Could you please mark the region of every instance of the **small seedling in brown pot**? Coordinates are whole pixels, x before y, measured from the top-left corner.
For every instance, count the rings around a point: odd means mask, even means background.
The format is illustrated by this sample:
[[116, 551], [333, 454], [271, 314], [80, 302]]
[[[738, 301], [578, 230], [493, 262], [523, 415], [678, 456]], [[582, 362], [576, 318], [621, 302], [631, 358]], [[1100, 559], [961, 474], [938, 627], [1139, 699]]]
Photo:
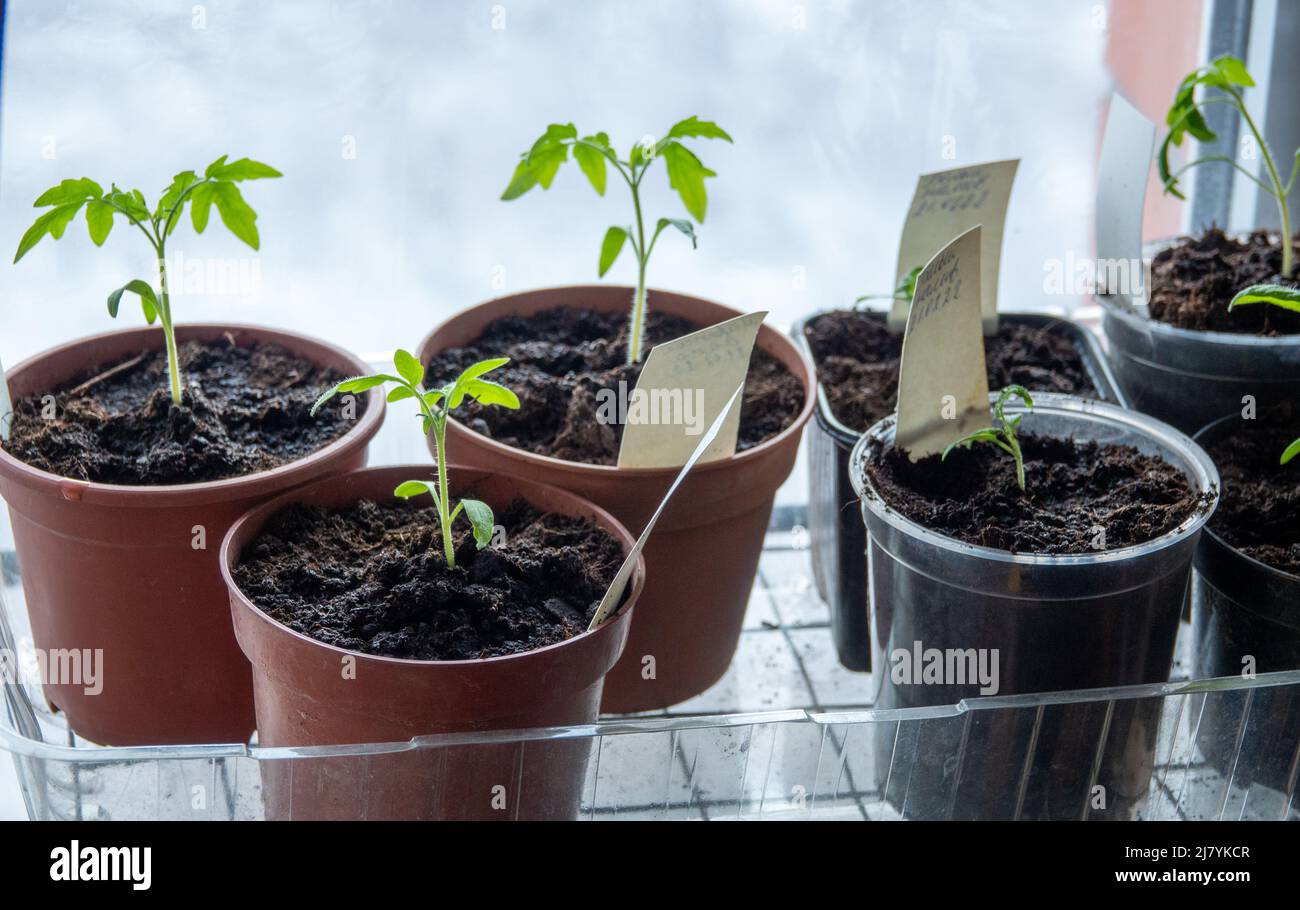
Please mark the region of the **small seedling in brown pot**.
[[1008, 418], [1004, 412], [1005, 405], [1013, 398], [1020, 398], [1028, 409], [1032, 409], [1033, 403], [1030, 394], [1023, 386], [1011, 385], [1002, 390], [993, 408], [997, 426], [986, 428], [973, 432], [951, 444], [942, 453], [941, 460], [945, 459], [956, 447], [968, 447], [977, 442], [990, 442], [1012, 456], [1015, 462], [1017, 482], [1020, 490], [1024, 492], [1026, 487], [1023, 458], [1017, 434], [1018, 428], [1024, 415], [1018, 414]]
[[637, 256], [638, 278], [629, 330], [628, 363], [641, 361], [646, 307], [646, 275], [649, 258], [661, 232], [671, 225], [698, 245], [693, 223], [688, 219], [659, 218], [652, 234], [647, 238], [642, 211], [640, 191], [643, 178], [658, 158], [664, 160], [671, 189], [678, 194], [690, 215], [698, 222], [704, 222], [707, 204], [706, 178], [717, 176], [681, 140], [695, 138], [733, 140], [718, 124], [692, 116], [673, 125], [662, 139], [650, 144], [643, 140], [632, 147], [626, 160], [620, 159], [604, 131], [581, 138], [574, 124], [550, 124], [545, 132], [522, 157], [501, 198], [505, 201], [516, 199], [538, 185], [548, 190], [561, 165], [569, 159], [569, 150], [595, 191], [604, 196], [607, 179], [607, 163], [625, 181], [631, 193], [635, 217], [635, 226], [608, 228], [601, 245], [598, 270], [601, 277], [611, 268], [626, 242]]
[[171, 398], [176, 405], [182, 404], [182, 387], [166, 271], [166, 242], [178, 225], [186, 203], [190, 203], [191, 222], [196, 234], [205, 231], [214, 204], [222, 221], [234, 235], [256, 251], [260, 244], [254, 210], [246, 203], [236, 184], [246, 180], [281, 177], [281, 173], [268, 165], [244, 158], [229, 163], [225, 154], [208, 166], [201, 177], [192, 170], [178, 173], [151, 210], [140, 190], [122, 190], [112, 183], [107, 193], [91, 178], [67, 179], [38, 196], [33, 207], [53, 206], [37, 218], [21, 239], [14, 260], [15, 264], [47, 235], [58, 241], [84, 205], [90, 238], [96, 246], [102, 246], [111, 232], [115, 216], [122, 216], [145, 236], [156, 255], [160, 284], [157, 294], [148, 282], [137, 278], [114, 290], [106, 299], [109, 315], [116, 318], [123, 293], [129, 291], [139, 296], [147, 323], [160, 322], [164, 333]]
[[420, 479], [404, 481], [394, 491], [394, 496], [406, 499], [427, 494], [433, 498], [440, 527], [446, 563], [449, 568], [456, 567], [451, 531], [454, 522], [463, 510], [471, 524], [477, 548], [482, 549], [491, 542], [494, 525], [493, 512], [487, 504], [473, 499], [463, 499], [452, 508], [448, 484], [448, 473], [444, 456], [447, 418], [469, 397], [482, 404], [519, 409], [519, 398], [510, 389], [481, 377], [509, 362], [509, 358], [495, 358], [475, 363], [446, 385], [432, 389], [424, 388], [425, 370], [417, 358], [405, 350], [399, 349], [393, 358], [398, 375], [378, 374], [347, 379], [325, 392], [312, 407], [313, 416], [328, 400], [341, 393], [360, 393], [388, 382], [396, 385], [386, 396], [390, 403], [412, 398], [418, 402], [424, 433], [433, 435], [436, 444], [437, 476], [436, 486]]

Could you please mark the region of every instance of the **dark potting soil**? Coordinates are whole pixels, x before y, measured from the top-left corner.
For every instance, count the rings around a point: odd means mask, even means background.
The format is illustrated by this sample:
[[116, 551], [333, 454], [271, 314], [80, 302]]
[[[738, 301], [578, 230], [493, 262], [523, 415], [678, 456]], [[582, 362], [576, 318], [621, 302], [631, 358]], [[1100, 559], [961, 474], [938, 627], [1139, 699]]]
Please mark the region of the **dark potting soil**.
[[1293, 420], [1281, 425], [1245, 420], [1236, 422], [1232, 433], [1209, 442], [1206, 447], [1221, 475], [1222, 491], [1221, 500], [1210, 525], [1228, 544], [1257, 560], [1285, 572], [1300, 576], [1300, 459], [1285, 465], [1279, 464], [1280, 456], [1290, 442], [1300, 435], [1300, 420]]
[[[178, 347], [184, 386], [182, 406], [171, 402], [164, 351], [150, 351], [82, 374], [55, 392], [55, 415], [46, 420], [41, 394], [16, 401], [11, 437], [4, 449], [27, 464], [56, 475], [95, 482], [142, 486], [207, 482], [271, 469], [307, 456], [344, 434], [356, 422], [338, 409], [324, 409], [314, 418], [308, 413], [316, 398], [344, 375], [313, 363], [273, 344], [238, 346], [232, 340], [211, 342], [187, 341]], [[358, 418], [365, 401], [357, 401]]]
[[[628, 315], [620, 313], [600, 313], [585, 309], [556, 308], [528, 317], [505, 317], [492, 323], [474, 344], [441, 352], [428, 364], [430, 379], [444, 382], [477, 361], [506, 355], [512, 361], [490, 377], [515, 391], [522, 404], [518, 411], [469, 403], [459, 419], [472, 429], [502, 443], [534, 453], [587, 464], [616, 465], [623, 425], [597, 420], [598, 394], [603, 389], [618, 390], [622, 381], [629, 392], [634, 388], [642, 366], [626, 364]], [[780, 433], [794, 421], [804, 404], [802, 382], [774, 357], [755, 347], [749, 367], [742, 403], [737, 451], [745, 451]], [[656, 342], [673, 340], [701, 328], [685, 319], [651, 310], [646, 319], [646, 340], [642, 361]]]
[[[903, 338], [889, 331], [884, 320], [865, 311], [841, 310], [822, 315], [805, 327], [820, 384], [825, 388], [833, 415], [851, 430], [864, 431], [895, 410]], [[996, 336], [984, 339], [989, 387], [994, 390], [1018, 383], [1033, 391], [1050, 391], [1095, 398], [1097, 393], [1073, 339], [1061, 332], [1003, 321]]]
[[[1146, 455], [1131, 447], [1029, 435], [1022, 437], [1027, 493], [1019, 491], [1012, 457], [987, 443], [953, 451], [945, 461], [935, 454], [912, 463], [905, 452], [889, 444], [872, 453], [865, 465], [873, 485], [889, 506], [924, 527], [967, 543], [1018, 553], [1045, 555], [1081, 554], [1138, 545], [1167, 533], [1204, 506], [1181, 471], [1161, 459]], [[1104, 548], [1097, 548], [1098, 528], [1104, 529]]]
[[397, 502], [363, 501], [338, 511], [296, 504], [277, 513], [243, 552], [234, 576], [241, 591], [267, 614], [288, 627], [324, 643], [362, 653], [420, 660], [463, 660], [525, 652], [562, 641], [584, 631], [622, 562], [622, 549], [615, 538], [584, 519], [542, 513], [518, 500], [496, 518], [506, 531], [506, 543], [477, 551], [468, 523], [461, 519], [455, 531], [455, 569], [446, 567], [435, 510]]
[[1153, 257], [1149, 307], [1152, 318], [1184, 329], [1265, 335], [1300, 334], [1300, 314], [1269, 304], [1253, 304], [1229, 312], [1228, 305], [1236, 293], [1251, 285], [1265, 283], [1300, 284], [1300, 265], [1284, 280], [1280, 274], [1282, 249], [1277, 235], [1258, 230], [1240, 242], [1215, 227], [1198, 237], [1187, 237]]

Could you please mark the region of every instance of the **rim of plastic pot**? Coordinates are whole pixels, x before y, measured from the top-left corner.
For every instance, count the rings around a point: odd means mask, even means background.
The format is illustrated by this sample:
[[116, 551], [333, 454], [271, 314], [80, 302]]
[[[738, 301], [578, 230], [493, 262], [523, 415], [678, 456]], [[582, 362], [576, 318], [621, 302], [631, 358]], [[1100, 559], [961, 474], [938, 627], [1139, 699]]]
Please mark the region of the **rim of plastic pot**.
[[[815, 371], [809, 358], [791, 339], [764, 322], [760, 327], [756, 347], [764, 347], [760, 342], [766, 339], [777, 345], [786, 344], [802, 367], [800, 372], [790, 370], [803, 381], [804, 405], [789, 426], [758, 445], [725, 458], [698, 464], [692, 470], [691, 475], [711, 473], [756, 461], [786, 444], [790, 436], [800, 433], [814, 413], [817, 397]], [[502, 443], [472, 429], [452, 416], [451, 422], [460, 431], [474, 438], [476, 443], [492, 451], [553, 471], [590, 478], [605, 477], [670, 477], [680, 472], [680, 466], [663, 468], [637, 468], [590, 464], [541, 455]], [[632, 295], [636, 290], [631, 285], [559, 285], [533, 289], [488, 300], [455, 314], [437, 325], [420, 343], [417, 355], [422, 362], [428, 361], [435, 338], [451, 323], [471, 310], [537, 294], [561, 291], [598, 289]], [[649, 287], [646, 294], [670, 295], [694, 299], [744, 315], [744, 312], [706, 298]]]
[[[1248, 351], [1264, 348], [1293, 347], [1300, 348], [1300, 333], [1288, 335], [1266, 336], [1218, 331], [1185, 329], [1142, 315], [1115, 295], [1093, 294], [1093, 298], [1105, 311], [1136, 331], [1153, 331], [1173, 339], [1235, 346]], [[1143, 244], [1142, 252], [1144, 259], [1151, 259], [1158, 253], [1187, 239], [1195, 239], [1186, 234], [1149, 241]], [[1227, 236], [1239, 240], [1249, 237], [1248, 233], [1234, 232]]]
[[[410, 475], [414, 472], [428, 472], [429, 464], [419, 465], [387, 465], [368, 467], [320, 478], [289, 491], [247, 512], [234, 522], [223, 538], [218, 560], [223, 581], [242, 606], [260, 619], [301, 644], [357, 659], [362, 663], [375, 663], [392, 667], [465, 666], [500, 666], [548, 653], [605, 632], [634, 606], [644, 589], [646, 574], [644, 554], [640, 554], [625, 592], [623, 604], [599, 626], [559, 642], [536, 649], [493, 657], [458, 660], [424, 660], [392, 657], [349, 650], [323, 642], [290, 628], [267, 614], [243, 593], [232, 575], [240, 554], [234, 550], [234, 543], [246, 525], [265, 521], [276, 512], [323, 485], [343, 483], [349, 478], [364, 474], [389, 471]], [[493, 476], [503, 477], [520, 485], [523, 493], [528, 488], [540, 489], [579, 510], [588, 511], [596, 517], [598, 525], [616, 538], [622, 546], [625, 557], [635, 543], [633, 535], [609, 512], [588, 500], [555, 486], [502, 473], [495, 473], [464, 465], [448, 464], [448, 471], [476, 475], [480, 479]]]
[[[1254, 571], [1263, 573], [1265, 577], [1275, 579], [1279, 584], [1292, 585], [1300, 584], [1300, 576], [1286, 572], [1257, 559], [1230, 544], [1210, 526], [1206, 525], [1205, 532], [1217, 545], [1231, 552]], [[1192, 438], [1199, 445], [1205, 440], [1215, 435], [1218, 429], [1229, 422], [1239, 419], [1237, 414], [1229, 414], [1210, 423], [1197, 432]]]
[[[343, 451], [365, 445], [377, 432], [385, 414], [385, 398], [380, 389], [366, 391], [366, 410], [348, 431], [326, 445], [302, 457], [268, 470], [219, 480], [185, 484], [147, 485], [110, 484], [65, 477], [31, 466], [0, 447], [0, 474], [6, 474], [38, 493], [95, 505], [123, 508], [155, 508], [250, 497], [292, 485], [296, 476], [305, 475], [307, 480], [316, 473], [319, 462]], [[326, 351], [351, 364], [355, 376], [369, 372], [369, 367], [354, 354], [332, 343], [294, 331], [241, 323], [188, 323], [175, 326], [178, 343], [193, 333], [221, 332], [248, 333], [286, 347], [303, 342]], [[157, 332], [158, 348], [162, 347], [161, 330], [155, 327], [138, 327], [93, 334], [54, 347], [27, 358], [5, 372], [11, 377], [41, 361], [108, 338], [138, 333], [144, 341]]]
[[[1208, 455], [1191, 438], [1172, 427], [1147, 415], [1110, 404], [1054, 393], [1035, 393], [1033, 409], [1018, 405], [1005, 408], [1009, 414], [1069, 416], [1086, 415], [1101, 418], [1155, 439], [1184, 457], [1185, 465], [1176, 466], [1192, 474], [1199, 495], [1210, 493], [1213, 497], [1208, 507], [1200, 509], [1173, 529], [1150, 541], [1128, 547], [1083, 554], [1052, 555], [1018, 553], [967, 543], [934, 531], [904, 516], [891, 507], [867, 481], [863, 466], [870, 447], [893, 440], [895, 416], [886, 417], [871, 427], [856, 444], [850, 456], [850, 481], [861, 502], [881, 521], [908, 535], [950, 552], [1010, 564], [1044, 566], [1070, 566], [1117, 562], [1144, 556], [1177, 544], [1201, 530], [1208, 521], [1218, 504], [1220, 480], [1217, 470]], [[996, 401], [997, 393], [990, 393], [990, 403]]]

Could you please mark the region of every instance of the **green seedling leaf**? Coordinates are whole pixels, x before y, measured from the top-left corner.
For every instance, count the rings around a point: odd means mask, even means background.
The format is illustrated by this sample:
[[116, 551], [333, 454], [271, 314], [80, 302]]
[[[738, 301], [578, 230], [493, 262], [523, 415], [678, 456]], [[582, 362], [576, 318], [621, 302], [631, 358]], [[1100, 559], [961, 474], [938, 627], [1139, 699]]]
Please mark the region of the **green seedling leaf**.
[[423, 383], [425, 376], [425, 369], [417, 358], [405, 350], [399, 348], [395, 353], [394, 359], [397, 372], [409, 383], [413, 386], [418, 386]]
[[481, 550], [488, 546], [491, 542], [494, 530], [494, 516], [492, 510], [486, 503], [471, 499], [461, 500], [460, 506], [463, 506], [465, 513], [471, 524], [477, 548]]
[[[574, 157], [582, 171], [597, 194], [603, 196], [606, 188], [607, 176], [606, 157], [602, 152], [587, 145], [579, 143], [574, 145], [573, 151]], [[586, 137], [588, 142], [593, 141], [594, 137]]]
[[694, 115], [679, 122], [671, 127], [667, 135], [672, 138], [688, 138], [692, 137], [721, 139], [729, 143], [733, 142], [732, 137], [715, 123], [711, 121], [703, 121]]
[[284, 176], [281, 172], [263, 163], [246, 158], [242, 158], [230, 163], [210, 166], [205, 176], [216, 180], [241, 181], [257, 179], [278, 178]]
[[471, 379], [465, 383], [464, 392], [470, 397], [484, 405], [496, 405], [516, 410], [520, 408], [520, 402], [516, 394], [508, 388], [491, 381], [479, 379]]
[[669, 226], [673, 227], [690, 239], [693, 249], [698, 249], [698, 238], [694, 231], [694, 226], [691, 221], [684, 219], [673, 219], [661, 218], [657, 223], [655, 235], [657, 237], [659, 233]]
[[61, 238], [67, 226], [80, 210], [82, 201], [59, 205], [38, 217], [22, 237], [14, 258], [15, 264], [40, 241], [47, 234], [56, 240]]
[[914, 268], [901, 278], [893, 293], [888, 295], [880, 294], [870, 294], [861, 296], [855, 299], [854, 304], [861, 303], [868, 300], [880, 299], [903, 300], [911, 301], [914, 297], [916, 281], [923, 268], [918, 266]]
[[1280, 465], [1286, 465], [1300, 454], [1300, 439], [1296, 439], [1284, 450], [1280, 458]]
[[337, 395], [343, 393], [359, 393], [382, 385], [386, 382], [404, 382], [400, 378], [386, 374], [377, 374], [369, 376], [353, 377], [343, 380], [322, 394], [313, 405], [309, 412], [311, 416], [315, 416], [323, 405]]
[[394, 496], [406, 499], [421, 495], [428, 495], [433, 493], [433, 489], [427, 482], [416, 480], [407, 480], [398, 485], [394, 491]]
[[619, 227], [610, 227], [607, 232], [602, 242], [599, 261], [599, 276], [603, 277], [613, 265], [621, 251], [629, 235], [628, 231]]
[[390, 391], [387, 395], [387, 402], [394, 403], [409, 398], [416, 397], [417, 393], [407, 386], [399, 386]]
[[193, 229], [199, 234], [203, 233], [209, 221], [212, 204], [214, 200], [214, 184], [204, 183], [192, 191], [190, 198], [190, 210]]
[[136, 279], [117, 289], [110, 294], [107, 300], [107, 307], [110, 317], [117, 318], [121, 298], [124, 292], [131, 291], [140, 297], [141, 304], [147, 323], [152, 325], [158, 317], [160, 306], [152, 287], [142, 280]]
[[221, 220], [234, 235], [254, 250], [259, 249], [259, 237], [255, 222], [257, 213], [245, 202], [236, 184], [228, 182], [211, 183], [213, 198]]
[[468, 385], [480, 377], [508, 363], [510, 359], [502, 357], [485, 360], [472, 365], [463, 372], [450, 386], [445, 388], [449, 410], [454, 410], [459, 407], [468, 391]]
[[715, 172], [705, 167], [689, 149], [677, 142], [672, 142], [665, 146], [662, 153], [666, 165], [671, 188], [677, 192], [689, 213], [700, 223], [704, 223], [707, 206], [707, 192], [704, 182], [705, 178], [717, 176]]
[[98, 183], [88, 178], [65, 179], [58, 185], [42, 193], [33, 204], [34, 207], [56, 206], [84, 202], [90, 199], [100, 199], [103, 195], [102, 188]]
[[1261, 303], [1271, 304], [1290, 311], [1300, 312], [1300, 288], [1274, 284], [1261, 284], [1249, 287], [1237, 293], [1229, 303], [1229, 311], [1239, 306]]
[[91, 240], [97, 246], [102, 246], [111, 232], [115, 210], [109, 204], [96, 200], [92, 200], [86, 204], [86, 219]]

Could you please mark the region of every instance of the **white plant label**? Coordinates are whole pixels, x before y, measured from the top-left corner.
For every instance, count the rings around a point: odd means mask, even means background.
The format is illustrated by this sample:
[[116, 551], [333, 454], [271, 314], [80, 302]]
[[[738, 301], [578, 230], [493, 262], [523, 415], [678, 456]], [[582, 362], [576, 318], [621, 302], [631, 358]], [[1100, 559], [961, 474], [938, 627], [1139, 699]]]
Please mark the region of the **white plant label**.
[[978, 225], [965, 232], [932, 258], [920, 274], [906, 328], [901, 359], [895, 444], [907, 452], [911, 461], [942, 452], [948, 445], [991, 422], [981, 314], [981, 229]]
[[8, 385], [2, 362], [0, 362], [0, 438], [7, 442], [10, 437], [10, 432], [13, 415], [12, 403]]
[[744, 387], [742, 383], [736, 387], [715, 418], [709, 428], [705, 431], [666, 493], [664, 497], [627, 556], [602, 600], [589, 625], [588, 630], [593, 630], [602, 624], [619, 604], [640, 555], [656, 524], [675, 492], [721, 432], [725, 424], [734, 423], [733, 416], [738, 415]]
[[[1131, 304], [1140, 294], [1132, 293], [1142, 286], [1142, 234], [1143, 212], [1151, 161], [1156, 138], [1156, 126], [1117, 92], [1112, 96], [1100, 158], [1095, 219], [1098, 293], [1115, 294]], [[1118, 278], [1119, 287], [1112, 287], [1112, 276]]]
[[[629, 468], [652, 468], [679, 467], [694, 453], [702, 433], [727, 406], [732, 390], [744, 383], [759, 328], [767, 313], [763, 311], [737, 317], [668, 342], [656, 345], [649, 353], [635, 388], [627, 399], [627, 410], [617, 465]], [[735, 451], [738, 436], [739, 407], [731, 415], [700, 460], [706, 462], [730, 457]]]
[[[1019, 159], [987, 163], [922, 175], [919, 179], [903, 228], [896, 271], [895, 286], [912, 270], [929, 262], [956, 237], [978, 225], [983, 227], [982, 256], [980, 275], [982, 319], [985, 334], [995, 334], [997, 326], [997, 295], [1000, 259], [1005, 220]], [[909, 301], [895, 299], [888, 315], [888, 325], [895, 333], [903, 331], [908, 323]]]

